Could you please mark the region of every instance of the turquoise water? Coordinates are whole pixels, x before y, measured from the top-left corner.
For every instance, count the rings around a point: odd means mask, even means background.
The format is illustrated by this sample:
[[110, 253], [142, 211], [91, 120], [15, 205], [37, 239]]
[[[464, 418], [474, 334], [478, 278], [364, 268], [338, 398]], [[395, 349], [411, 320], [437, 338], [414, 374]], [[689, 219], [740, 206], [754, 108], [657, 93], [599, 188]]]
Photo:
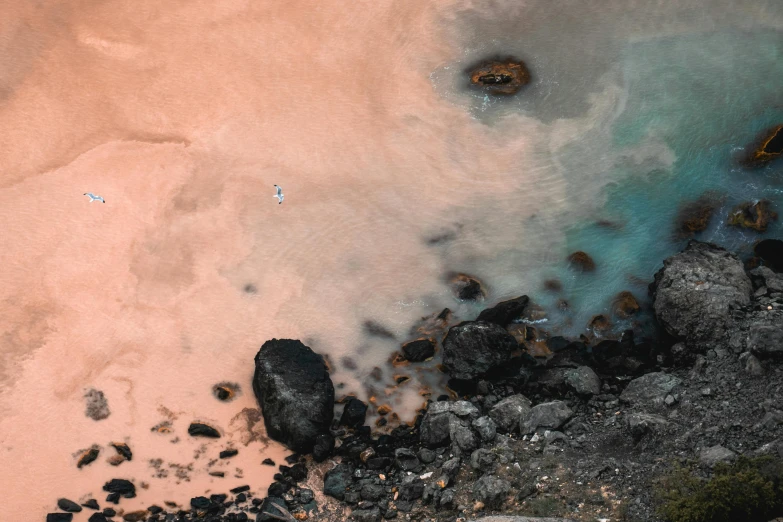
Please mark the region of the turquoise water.
[[733, 31], [661, 39], [633, 44], [623, 53], [621, 65], [628, 92], [625, 109], [610, 129], [616, 154], [651, 137], [664, 141], [677, 158], [669, 169], [648, 169], [643, 166], [616, 168], [613, 177], [618, 180], [605, 188], [606, 201], [604, 211], [608, 219], [624, 225], [620, 231], [587, 223], [571, 227], [567, 235], [568, 250], [584, 250], [592, 254], [599, 266], [610, 270], [598, 270], [594, 277], [566, 277], [578, 306], [586, 300], [608, 311], [613, 295], [623, 289], [630, 289], [639, 297], [647, 297], [645, 281], [650, 281], [664, 258], [681, 249], [688, 240], [677, 240], [673, 234], [675, 220], [680, 204], [713, 190], [726, 199], [713, 217], [708, 229], [695, 237], [744, 253], [751, 251], [753, 242], [763, 237], [782, 237], [783, 223], [779, 219], [763, 234], [725, 226], [725, 219], [732, 207], [744, 201], [765, 198], [771, 200], [779, 214], [783, 209], [783, 164], [774, 161], [758, 171], [740, 168], [735, 161], [737, 154], [764, 129], [783, 121], [783, 60], [783, 39], [778, 31], [749, 32]]

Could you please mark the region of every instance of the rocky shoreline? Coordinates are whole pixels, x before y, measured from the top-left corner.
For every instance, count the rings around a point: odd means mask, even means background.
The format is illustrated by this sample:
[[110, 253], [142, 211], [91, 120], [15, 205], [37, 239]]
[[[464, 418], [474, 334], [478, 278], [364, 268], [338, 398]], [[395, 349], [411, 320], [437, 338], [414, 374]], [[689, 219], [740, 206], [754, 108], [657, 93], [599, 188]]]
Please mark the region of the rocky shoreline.
[[[691, 465], [695, 476], [708, 479], [720, 463], [760, 455], [783, 458], [783, 365], [783, 275], [780, 271], [783, 242], [772, 239], [757, 244], [758, 257], [744, 261], [719, 246], [692, 240], [682, 252], [666, 259], [649, 287], [660, 336], [637, 341], [630, 329], [616, 339], [566, 339], [554, 336], [545, 339], [547, 350], [535, 357], [509, 332], [531, 302], [526, 295], [486, 308], [476, 319], [450, 326], [441, 341], [442, 367], [455, 394], [430, 401], [411, 425], [402, 424], [387, 434], [376, 436], [365, 422], [368, 406], [355, 397], [343, 402], [339, 418], [335, 416], [334, 390], [324, 358], [297, 340], [268, 340], [257, 354], [253, 388], [262, 408], [268, 435], [298, 452], [288, 458], [264, 497], [250, 495], [248, 485], [225, 494], [194, 498], [189, 509], [152, 506], [145, 511], [120, 513], [125, 521], [359, 520], [511, 521], [540, 520], [660, 520], [660, 482], [676, 465]], [[423, 339], [402, 347], [412, 361], [433, 356], [435, 339]], [[135, 495], [135, 487], [130, 481], [114, 479], [103, 487], [114, 500]], [[71, 520], [71, 512], [81, 510], [80, 505], [62, 498], [58, 506], [66, 512], [49, 514], [48, 522]], [[110, 508], [99, 511], [97, 501], [83, 506], [95, 510], [89, 522], [112, 521], [117, 512]]]

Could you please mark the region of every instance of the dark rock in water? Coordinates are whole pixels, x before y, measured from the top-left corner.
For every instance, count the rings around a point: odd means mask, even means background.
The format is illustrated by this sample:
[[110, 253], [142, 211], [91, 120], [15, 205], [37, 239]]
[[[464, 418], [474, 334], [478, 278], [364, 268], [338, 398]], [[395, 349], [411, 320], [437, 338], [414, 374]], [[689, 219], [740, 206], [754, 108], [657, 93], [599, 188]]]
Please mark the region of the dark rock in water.
[[240, 388], [238, 384], [226, 382], [222, 382], [217, 384], [213, 388], [213, 393], [215, 397], [222, 401], [227, 402], [233, 400], [239, 394]]
[[89, 449], [82, 452], [77, 461], [77, 468], [80, 468], [91, 463], [96, 460], [99, 455], [100, 451], [97, 446], [93, 446], [93, 447]]
[[128, 498], [134, 498], [136, 493], [135, 485], [131, 481], [123, 479], [113, 479], [103, 485], [103, 490], [112, 493], [116, 493]]
[[269, 458], [265, 458], [262, 462], [262, 465], [266, 465], [274, 467], [276, 464], [273, 460]]
[[237, 455], [239, 450], [235, 449], [228, 449], [220, 452], [219, 457], [221, 459], [225, 459], [230, 458]]
[[46, 518], [46, 522], [71, 522], [73, 519], [73, 513], [49, 513]]
[[508, 481], [492, 475], [485, 475], [477, 480], [473, 487], [473, 494], [475, 499], [483, 503], [490, 508], [496, 508], [501, 506], [511, 492], [511, 486]]
[[479, 280], [471, 276], [460, 273], [452, 273], [447, 276], [448, 282], [457, 298], [462, 301], [479, 301], [484, 299], [486, 295], [486, 291]]
[[559, 280], [553, 279], [547, 280], [543, 283], [545, 289], [551, 292], [558, 292], [562, 291], [562, 284]]
[[213, 438], [220, 438], [221, 436], [220, 432], [215, 428], [206, 424], [194, 422], [189, 425], [188, 431], [189, 435], [194, 436], [199, 436]]
[[754, 248], [754, 253], [763, 260], [764, 265], [774, 271], [783, 273], [783, 240], [775, 239], [766, 239], [757, 243]]
[[111, 493], [106, 497], [106, 501], [111, 503], [118, 504], [120, 500], [121, 496], [119, 493]]
[[640, 308], [639, 303], [631, 292], [627, 291], [622, 291], [615, 299], [613, 305], [613, 310], [616, 316], [625, 319], [639, 312]]
[[[163, 510], [164, 509], [156, 505], [152, 505], [147, 508], [147, 512], [148, 511], [152, 514], [157, 514], [162, 512]], [[225, 497], [225, 494], [221, 496]]]
[[95, 389], [90, 389], [84, 396], [86, 403], [86, 416], [97, 421], [107, 418], [110, 414], [107, 401], [103, 392]]
[[209, 472], [210, 477], [211, 476], [222, 478], [225, 477], [225, 472], [219, 471], [213, 471]]
[[597, 332], [603, 332], [609, 330], [611, 327], [611, 323], [608, 317], [602, 314], [592, 317], [588, 325], [589, 328]]
[[485, 61], [470, 70], [470, 81], [471, 85], [481, 88], [491, 94], [498, 95], [512, 95], [519, 91], [520, 88], [526, 85], [530, 82], [530, 74], [524, 62], [514, 58], [510, 57], [500, 60], [495, 60]]
[[367, 334], [372, 336], [389, 339], [395, 339], [395, 335], [387, 329], [382, 325], [370, 320], [366, 320], [363, 324], [364, 329]]
[[594, 271], [596, 267], [595, 263], [591, 257], [585, 252], [581, 251], [577, 251], [569, 255], [567, 258], [568, 263], [574, 268], [586, 272], [590, 272]]
[[722, 198], [712, 192], [708, 192], [695, 201], [687, 202], [682, 205], [679, 211], [676, 222], [676, 231], [675, 235], [677, 239], [682, 239], [690, 237], [697, 233], [704, 231], [708, 226], [713, 215], [722, 202]]
[[748, 228], [760, 232], [764, 232], [771, 221], [777, 218], [777, 213], [771, 210], [771, 202], [764, 200], [758, 201], [746, 202], [739, 205], [732, 210], [727, 219], [727, 224], [733, 226], [738, 226], [744, 228]]
[[324, 494], [331, 496], [339, 500], [344, 500], [346, 491], [352, 482], [353, 468], [350, 464], [345, 463], [341, 463], [326, 473], [324, 477]]
[[231, 488], [230, 493], [235, 494], [237, 494], [245, 492], [250, 490], [250, 486], [248, 485], [243, 485], [245, 486], [240, 486], [232, 489]]
[[745, 167], [760, 167], [779, 157], [783, 154], [783, 125], [778, 125], [761, 133], [754, 144], [750, 146], [750, 150], [742, 162]]
[[358, 399], [352, 397], [347, 400], [346, 404], [339, 422], [340, 425], [355, 428], [364, 425], [367, 411], [367, 405]]
[[512, 352], [518, 349], [518, 344], [515, 338], [502, 327], [496, 324], [474, 321], [462, 323], [451, 328], [443, 341], [443, 367], [447, 374], [456, 379], [472, 379], [482, 375], [493, 369], [510, 361]]
[[294, 451], [308, 453], [312, 451], [318, 435], [327, 433], [334, 414], [334, 388], [322, 356], [314, 352], [298, 340], [283, 340], [273, 339], [263, 344], [255, 359], [256, 367], [253, 382], [253, 388], [262, 410], [267, 432], [270, 437], [285, 444]]
[[192, 508], [204, 510], [209, 508], [211, 505], [210, 499], [202, 496], [198, 496], [200, 497], [195, 497], [190, 500], [190, 504]]
[[59, 509], [71, 513], [82, 512], [82, 507], [78, 504], [68, 499], [62, 498], [57, 501]]
[[101, 509], [98, 503], [95, 499], [89, 499], [89, 500], [83, 503], [81, 505], [90, 509], [97, 510]]
[[749, 304], [752, 290], [751, 282], [744, 270], [743, 264], [736, 255], [712, 244], [691, 240], [683, 251], [664, 260], [664, 266], [656, 274], [650, 288], [655, 314], [659, 322], [670, 335], [686, 341], [687, 346], [697, 350], [705, 349], [708, 344], [725, 338], [731, 321], [731, 310]]
[[419, 339], [406, 343], [401, 347], [406, 360], [413, 362], [421, 362], [433, 357], [435, 353], [435, 341], [430, 338], [425, 339]]
[[317, 436], [313, 450], [313, 459], [317, 462], [322, 462], [331, 455], [335, 445], [335, 438], [329, 433], [322, 433]]
[[88, 520], [88, 522], [109, 522], [109, 520], [105, 514], [103, 513], [97, 512], [99, 513], [93, 513]]
[[112, 517], [116, 516], [116, 512], [113, 508], [107, 507], [101, 512], [107, 517]]
[[114, 447], [118, 454], [122, 456], [125, 460], [132, 461], [132, 452], [128, 445], [124, 443], [120, 443], [112, 442], [110, 446]]
[[524, 295], [519, 297], [501, 302], [491, 308], [486, 309], [481, 312], [476, 320], [492, 323], [505, 327], [513, 321], [521, 316], [529, 302], [529, 297]]

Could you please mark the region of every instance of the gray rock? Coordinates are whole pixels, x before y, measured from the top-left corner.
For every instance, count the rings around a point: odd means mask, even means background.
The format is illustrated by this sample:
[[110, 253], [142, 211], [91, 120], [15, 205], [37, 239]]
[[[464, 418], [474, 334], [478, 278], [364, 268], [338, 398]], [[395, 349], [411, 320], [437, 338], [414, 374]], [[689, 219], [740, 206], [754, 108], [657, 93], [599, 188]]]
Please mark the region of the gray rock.
[[437, 458], [437, 454], [433, 451], [427, 448], [421, 447], [418, 452], [418, 458], [422, 463], [427, 464], [434, 462]]
[[764, 369], [759, 359], [755, 356], [746, 351], [741, 357], [741, 361], [746, 372], [754, 376], [760, 376], [764, 374]]
[[468, 454], [478, 447], [478, 442], [476, 436], [467, 424], [460, 421], [451, 423], [450, 438], [460, 451]]
[[570, 519], [546, 517], [537, 517], [515, 516], [488, 516], [483, 518], [469, 520], [468, 522], [575, 522], [574, 520]]
[[508, 397], [499, 402], [493, 407], [489, 413], [490, 418], [496, 423], [497, 429], [503, 432], [513, 432], [518, 429], [522, 420], [528, 413], [531, 409], [532, 404], [527, 398], [520, 394], [516, 394]]
[[440, 401], [429, 404], [427, 412], [424, 416], [420, 428], [420, 439], [423, 444], [432, 448], [444, 445], [451, 439], [452, 425], [461, 424], [479, 417], [479, 411], [474, 405], [466, 401]]
[[709, 345], [726, 337], [731, 321], [730, 310], [749, 304], [753, 286], [745, 272], [742, 261], [735, 255], [715, 245], [692, 240], [683, 251], [665, 260], [663, 268], [656, 273], [652, 289], [654, 311], [659, 322], [671, 335], [685, 340], [690, 348], [703, 349]]
[[505, 480], [492, 475], [485, 475], [477, 480], [473, 487], [473, 494], [475, 499], [484, 503], [488, 507], [500, 507], [504, 502], [508, 496], [511, 490], [511, 486], [509, 482]]
[[453, 457], [455, 458], [450, 459], [445, 462], [441, 468], [442, 472], [449, 476], [451, 478], [455, 477], [459, 470], [461, 461], [458, 457]]
[[668, 424], [665, 418], [659, 415], [648, 414], [644, 413], [632, 413], [626, 419], [626, 425], [634, 440], [638, 441], [648, 434], [656, 434], [662, 432]]
[[360, 490], [361, 496], [363, 500], [374, 501], [380, 500], [384, 496], [385, 492], [383, 487], [379, 485], [373, 484], [364, 484]]
[[493, 470], [497, 461], [497, 455], [487, 449], [481, 448], [474, 451], [471, 455], [470, 461], [473, 468], [482, 472], [483, 473], [488, 472]]
[[776, 273], [767, 267], [761, 266], [750, 271], [750, 275], [755, 279], [756, 278], [760, 279], [768, 292], [783, 292], [783, 274]]
[[395, 464], [398, 469], [405, 471], [411, 471], [420, 466], [419, 460], [414, 452], [407, 448], [399, 448], [395, 450]]
[[520, 425], [521, 432], [525, 434], [534, 432], [538, 428], [558, 429], [574, 414], [564, 401], [553, 401], [534, 406], [524, 417]]
[[700, 451], [699, 458], [699, 462], [704, 466], [712, 467], [721, 462], [729, 462], [736, 458], [736, 453], [726, 448], [718, 445], [706, 448], [704, 448]]
[[455, 493], [453, 489], [447, 489], [442, 492], [439, 503], [441, 507], [450, 508], [454, 507], [455, 497]]
[[596, 395], [600, 393], [601, 383], [599, 378], [593, 369], [587, 366], [581, 366], [572, 370], [568, 370], [565, 374], [565, 383], [579, 395]]
[[496, 424], [491, 418], [484, 416], [473, 421], [471, 425], [478, 433], [482, 441], [486, 442], [490, 442], [494, 440], [496, 436]]
[[748, 341], [748, 347], [752, 353], [760, 357], [783, 358], [783, 315], [774, 314], [767, 314], [751, 323], [749, 328]]
[[681, 383], [681, 379], [675, 376], [667, 374], [663, 372], [653, 372], [633, 380], [629, 383], [620, 395], [620, 400], [628, 403], [635, 404], [651, 403], [652, 404], [662, 404], [668, 394]]
[[502, 327], [496, 324], [476, 321], [462, 323], [451, 328], [443, 341], [443, 367], [446, 373], [453, 378], [460, 379], [472, 379], [486, 373], [491, 369], [502, 365], [511, 359], [511, 353], [519, 347], [515, 338]]

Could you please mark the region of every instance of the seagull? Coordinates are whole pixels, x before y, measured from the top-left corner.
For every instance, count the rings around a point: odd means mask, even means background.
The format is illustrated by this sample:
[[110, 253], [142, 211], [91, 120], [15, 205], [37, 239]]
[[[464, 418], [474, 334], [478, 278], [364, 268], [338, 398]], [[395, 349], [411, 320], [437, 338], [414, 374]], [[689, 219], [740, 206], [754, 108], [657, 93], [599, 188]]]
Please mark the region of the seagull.
[[274, 185], [275, 188], [276, 186], [277, 191], [276, 195], [272, 196], [279, 199], [279, 204], [281, 204], [283, 202], [284, 196], [282, 192], [282, 188], [279, 186], [278, 185]]
[[90, 198], [90, 202], [97, 201], [101, 201], [99, 202], [105, 203], [105, 201], [101, 196], [97, 196], [91, 193], [85, 193], [84, 195], [88, 196]]

